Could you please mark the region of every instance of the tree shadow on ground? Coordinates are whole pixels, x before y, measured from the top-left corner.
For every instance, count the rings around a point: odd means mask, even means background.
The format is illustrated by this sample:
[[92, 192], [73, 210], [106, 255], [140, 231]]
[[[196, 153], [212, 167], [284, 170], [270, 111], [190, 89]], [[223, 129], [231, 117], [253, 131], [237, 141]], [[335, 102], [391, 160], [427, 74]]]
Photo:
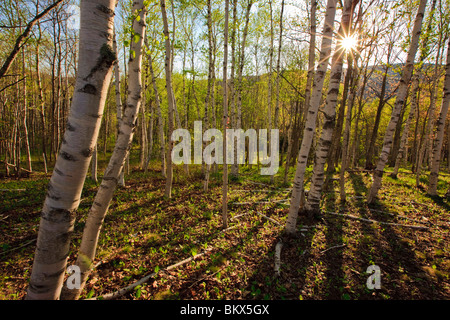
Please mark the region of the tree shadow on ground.
[[[392, 211], [384, 200], [379, 200], [374, 204], [368, 206], [365, 199], [367, 187], [361, 174], [350, 174], [350, 180], [354, 190], [354, 198], [344, 206], [338, 206], [333, 193], [325, 195], [323, 205], [325, 211], [331, 211], [377, 221], [373, 223], [352, 219], [345, 216], [324, 214], [319, 221], [300, 216], [298, 222], [298, 231], [305, 225], [314, 225], [302, 236], [300, 230], [294, 238], [282, 238], [284, 243], [281, 255], [281, 276], [275, 277], [273, 269], [276, 240], [248, 283], [249, 291], [253, 283], [267, 284], [262, 286], [260, 294], [251, 297], [257, 299], [265, 298], [276, 299], [450, 299], [448, 274], [438, 271], [445, 263], [445, 248], [437, 260], [433, 252], [438, 252], [439, 244], [435, 243], [432, 230], [418, 230], [392, 224], [408, 224], [398, 216], [405, 213]], [[379, 266], [381, 273], [381, 289], [367, 287], [367, 280], [372, 275], [366, 272], [371, 265]], [[272, 274], [270, 285], [260, 274]], [[439, 204], [445, 207], [445, 201]], [[435, 264], [437, 269], [432, 269]]]
[[[421, 259], [419, 253], [427, 251], [428, 240], [431, 236], [430, 232], [389, 224], [358, 222], [354, 221], [354, 225], [360, 224], [356, 231], [360, 233], [355, 259], [358, 263], [359, 268], [360, 280], [368, 279], [369, 275], [364, 273], [370, 265], [378, 265], [381, 270], [381, 290], [370, 290], [365, 286], [359, 286], [355, 294], [359, 299], [384, 299], [388, 298], [401, 299], [449, 299], [444, 286], [437, 277], [431, 275], [428, 271], [427, 260]], [[379, 200], [369, 206], [363, 199], [358, 201], [357, 210], [359, 217], [388, 223], [403, 223], [397, 218], [398, 212], [393, 212]], [[351, 179], [355, 189], [359, 189], [363, 192], [368, 192], [361, 178], [356, 175], [351, 175]]]

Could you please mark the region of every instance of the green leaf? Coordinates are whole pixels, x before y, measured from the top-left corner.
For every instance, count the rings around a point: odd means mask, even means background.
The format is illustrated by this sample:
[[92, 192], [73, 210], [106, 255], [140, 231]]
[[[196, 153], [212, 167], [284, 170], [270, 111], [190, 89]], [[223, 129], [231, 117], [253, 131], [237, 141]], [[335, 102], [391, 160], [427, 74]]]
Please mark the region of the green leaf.
[[139, 34], [135, 34], [133, 38], [134, 38], [134, 42], [136, 43], [139, 42], [140, 38], [140, 35]]
[[87, 299], [89, 299], [93, 297], [94, 293], [95, 293], [93, 289], [91, 290], [90, 291], [87, 296]]
[[137, 15], [136, 17], [136, 21], [138, 21], [139, 22], [141, 18], [140, 19], [140, 15]]
[[133, 60], [134, 58], [135, 60], [136, 54], [134, 50], [130, 50], [130, 54]]
[[157, 265], [154, 270], [155, 273], [158, 273], [160, 269], [159, 265], [158, 267]]
[[135, 297], [138, 298], [141, 296], [141, 289], [140, 288], [136, 290], [136, 292]]

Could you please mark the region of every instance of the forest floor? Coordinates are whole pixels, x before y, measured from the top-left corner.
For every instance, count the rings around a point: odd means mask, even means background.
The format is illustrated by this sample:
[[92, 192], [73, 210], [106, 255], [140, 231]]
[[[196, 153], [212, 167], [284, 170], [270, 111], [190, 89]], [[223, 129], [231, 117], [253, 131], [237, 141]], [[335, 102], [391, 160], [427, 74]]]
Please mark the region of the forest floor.
[[[349, 201], [340, 204], [337, 179], [332, 179], [322, 204], [323, 214], [320, 218], [299, 217], [297, 236], [286, 238], [282, 233], [289, 206], [290, 187], [282, 184], [282, 168], [271, 185], [269, 177], [260, 176], [256, 168], [242, 168], [240, 177], [229, 183], [229, 230], [221, 231], [221, 173], [212, 173], [209, 193], [203, 191], [200, 170], [194, 166], [190, 177], [186, 178], [181, 166], [176, 168], [173, 195], [169, 201], [163, 197], [165, 182], [155, 163], [146, 174], [134, 168], [126, 178], [126, 187], [117, 188], [103, 227], [97, 252], [96, 266], [89, 278], [81, 298], [97, 297], [125, 287], [151, 273], [156, 272], [156, 276], [125, 294], [120, 299], [411, 299], [450, 299], [450, 243], [449, 239], [450, 217], [450, 199], [426, 196], [425, 189], [415, 187], [415, 176], [405, 170], [400, 172], [398, 180], [385, 175], [378, 203], [367, 207], [365, 196], [372, 178], [367, 172], [352, 172], [347, 175], [346, 186]], [[27, 189], [23, 191], [0, 191], [0, 299], [24, 299], [33, 259], [40, 215], [50, 174], [33, 173], [29, 178], [0, 180], [0, 189]], [[72, 242], [69, 264], [74, 263], [86, 216], [99, 185], [88, 178], [84, 188]], [[365, 284], [369, 276], [366, 271], [370, 265], [378, 265], [381, 271], [381, 289], [369, 290]], [[274, 270], [275, 245], [282, 239], [280, 276], [276, 276]], [[169, 271], [164, 268], [202, 252], [206, 252], [192, 261]], [[444, 194], [450, 180], [448, 173], [440, 176], [439, 193]], [[325, 212], [339, 213], [384, 222], [371, 223]], [[422, 226], [428, 229], [415, 229], [394, 224]], [[424, 174], [422, 184], [426, 186], [427, 178]]]

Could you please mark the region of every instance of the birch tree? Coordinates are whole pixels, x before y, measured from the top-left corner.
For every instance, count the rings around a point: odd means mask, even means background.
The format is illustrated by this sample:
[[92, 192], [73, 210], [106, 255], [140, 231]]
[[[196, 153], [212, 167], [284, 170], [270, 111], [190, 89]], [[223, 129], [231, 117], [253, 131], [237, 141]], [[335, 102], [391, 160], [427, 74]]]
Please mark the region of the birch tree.
[[314, 81], [312, 89], [310, 104], [308, 110], [303, 137], [298, 157], [293, 189], [291, 199], [291, 203], [287, 220], [286, 221], [286, 231], [291, 234], [295, 232], [297, 218], [301, 200], [304, 190], [304, 177], [306, 169], [307, 161], [312, 143], [316, 126], [317, 114], [322, 94], [322, 90], [325, 76], [331, 51], [331, 46], [333, 34], [333, 27], [336, 11], [336, 0], [328, 0], [327, 4], [323, 30], [319, 64], [314, 77]]
[[[418, 93], [420, 81], [422, 77], [423, 73], [423, 66], [421, 62], [416, 72], [412, 77], [411, 84], [411, 105], [408, 117], [401, 137], [399, 149], [394, 166], [393, 174], [392, 172], [391, 176], [395, 179], [397, 177], [401, 162], [406, 156], [407, 145], [409, 134], [410, 126], [415, 114], [418, 107]], [[426, 58], [428, 50], [428, 43], [430, 34], [432, 30], [432, 25], [434, 12], [437, 0], [433, 0], [432, 2], [429, 21], [428, 22], [427, 31], [421, 43], [420, 62], [424, 61]]]
[[341, 45], [344, 38], [350, 36], [350, 31], [354, 9], [359, 0], [345, 0], [341, 24], [338, 33], [337, 47], [333, 56], [332, 67], [330, 73], [330, 77], [328, 91], [326, 98], [325, 106], [323, 109], [324, 117], [324, 121], [318, 147], [316, 152], [311, 181], [311, 185], [305, 205], [306, 211], [310, 213], [319, 211], [320, 201], [324, 179], [324, 169], [328, 154], [332, 141], [334, 127], [335, 123], [337, 99], [339, 94], [339, 88], [342, 75], [343, 62], [346, 52], [346, 48]]
[[138, 119], [139, 110], [142, 103], [142, 81], [141, 77], [142, 57], [142, 49], [145, 36], [145, 21], [146, 9], [144, 5], [144, 0], [137, 0], [133, 2], [133, 40], [130, 48], [131, 52], [128, 64], [128, 88], [129, 92], [127, 99], [114, 150], [104, 174], [101, 184], [88, 214], [77, 258], [76, 265], [80, 267], [81, 277], [81, 285], [79, 289], [70, 289], [64, 290], [63, 299], [78, 299], [79, 296], [84, 286], [94, 259], [98, 241], [102, 225], [105, 218], [111, 201], [118, 183], [119, 176], [131, 148], [132, 141]]
[[69, 250], [70, 240], [74, 227], [76, 212], [80, 202], [81, 193], [98, 135], [105, 102], [112, 74], [112, 68], [116, 58], [112, 46], [115, 0], [81, 0], [80, 19], [80, 38], [78, 72], [69, 116], [64, 137], [49, 185], [41, 216], [36, 250], [26, 299], [58, 299], [62, 288]]
[[403, 68], [401, 78], [398, 89], [395, 103], [388, 126], [385, 133], [382, 150], [376, 167], [373, 174], [373, 182], [367, 196], [367, 202], [370, 203], [374, 202], [382, 183], [382, 178], [383, 174], [393, 142], [393, 137], [395, 129], [400, 117], [401, 111], [405, 101], [414, 66], [414, 62], [419, 42], [424, 14], [426, 6], [427, 0], [420, 0], [419, 6], [417, 12], [411, 37], [410, 45], [406, 62]]
[[[307, 113], [308, 108], [310, 104], [311, 92], [311, 88], [314, 78], [315, 63], [316, 53], [315, 55], [316, 47], [316, 33], [317, 25], [316, 27], [317, 19], [316, 18], [317, 0], [311, 0], [310, 14], [309, 19], [310, 28], [309, 35], [308, 65], [307, 77], [306, 81], [305, 94], [305, 106], [303, 114], [303, 118], [306, 119]], [[287, 175], [289, 170], [289, 166], [291, 154], [292, 146], [294, 143], [290, 137], [289, 140], [288, 151], [286, 157], [285, 168], [284, 183], [287, 183]], [[294, 128], [292, 128], [291, 132], [291, 136], [293, 136]]]
[[[447, 118], [448, 111], [450, 103], [450, 39], [449, 37], [447, 52], [446, 68], [444, 84], [443, 90], [444, 92], [442, 100], [441, 108], [438, 119], [437, 124], [436, 136], [433, 142], [433, 147], [431, 157], [431, 166], [429, 179], [429, 183], [427, 193], [431, 195], [437, 195], [437, 187], [440, 165], [442, 148], [443, 144], [445, 127], [445, 123]], [[446, 134], [450, 134], [449, 132]]]

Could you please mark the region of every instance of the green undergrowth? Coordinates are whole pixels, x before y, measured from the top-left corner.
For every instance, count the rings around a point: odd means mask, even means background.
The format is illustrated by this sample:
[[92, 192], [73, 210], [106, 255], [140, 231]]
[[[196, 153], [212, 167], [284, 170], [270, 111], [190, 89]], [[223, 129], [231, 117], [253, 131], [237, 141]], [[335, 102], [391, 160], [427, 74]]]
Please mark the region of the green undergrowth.
[[[121, 299], [403, 299], [450, 298], [449, 274], [450, 270], [448, 231], [450, 205], [447, 198], [427, 196], [424, 188], [427, 182], [426, 172], [421, 181], [422, 187], [417, 189], [415, 178], [408, 170], [401, 170], [396, 180], [385, 174], [379, 196], [375, 204], [368, 206], [365, 197], [371, 182], [370, 174], [363, 171], [346, 173], [346, 185], [347, 200], [345, 204], [339, 197], [339, 171], [330, 176], [322, 202], [323, 214], [312, 219], [300, 215], [298, 222], [298, 232], [295, 237], [286, 237], [282, 231], [287, 216], [295, 167], [289, 169], [287, 185], [283, 184], [284, 168], [280, 168], [272, 184], [270, 176], [261, 176], [257, 166], [242, 166], [238, 177], [229, 180], [228, 201], [229, 229], [222, 231], [222, 177], [221, 168], [211, 170], [209, 192], [204, 192], [200, 166], [190, 166], [190, 176], [185, 175], [182, 165], [175, 168], [172, 199], [164, 198], [165, 181], [157, 162], [152, 162], [147, 173], [137, 169], [136, 159], [132, 159], [131, 171], [126, 176], [126, 186], [117, 188], [107, 214], [99, 240], [96, 260], [98, 264], [89, 277], [81, 298], [89, 298], [112, 292], [126, 286], [155, 271], [157, 275], [125, 295]], [[24, 297], [31, 270], [40, 213], [45, 196], [50, 174], [34, 173], [29, 178], [0, 180], [0, 189], [26, 189], [26, 191], [2, 191], [0, 226], [2, 231], [0, 251], [0, 299], [20, 299]], [[101, 179], [101, 169], [98, 183], [86, 178], [71, 244], [68, 264], [74, 264], [88, 212], [92, 204]], [[378, 291], [366, 288], [366, 268], [373, 263], [381, 268], [382, 286]], [[274, 274], [275, 245], [283, 238], [280, 277]], [[443, 196], [450, 181], [450, 177], [444, 173], [439, 179], [438, 192]], [[164, 268], [190, 257], [197, 258], [169, 271]], [[370, 223], [349, 219], [347, 215], [385, 223]], [[427, 230], [417, 230], [393, 224], [427, 226]], [[305, 190], [309, 188], [309, 179], [313, 169], [307, 169]], [[341, 215], [331, 215], [324, 212], [335, 212]], [[262, 214], [274, 220], [269, 221]]]

